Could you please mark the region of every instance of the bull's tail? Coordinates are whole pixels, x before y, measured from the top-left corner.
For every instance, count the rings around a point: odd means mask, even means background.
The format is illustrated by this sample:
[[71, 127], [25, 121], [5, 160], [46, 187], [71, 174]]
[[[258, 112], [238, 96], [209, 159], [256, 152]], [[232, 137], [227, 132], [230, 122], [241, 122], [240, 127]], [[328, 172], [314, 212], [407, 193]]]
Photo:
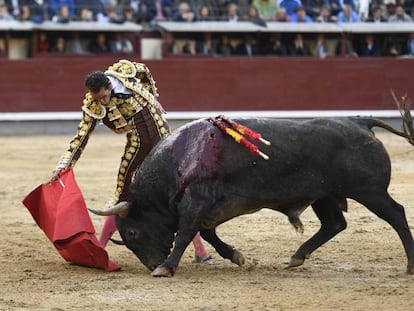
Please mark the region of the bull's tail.
[[391, 94], [401, 114], [402, 118], [402, 125], [403, 131], [399, 131], [388, 124], [378, 119], [372, 119], [373, 122], [370, 124], [370, 128], [373, 127], [380, 127], [402, 137], [406, 138], [410, 144], [414, 145], [414, 130], [413, 121], [411, 113], [411, 102], [407, 95], [402, 96], [400, 101], [398, 100], [394, 92], [391, 89]]

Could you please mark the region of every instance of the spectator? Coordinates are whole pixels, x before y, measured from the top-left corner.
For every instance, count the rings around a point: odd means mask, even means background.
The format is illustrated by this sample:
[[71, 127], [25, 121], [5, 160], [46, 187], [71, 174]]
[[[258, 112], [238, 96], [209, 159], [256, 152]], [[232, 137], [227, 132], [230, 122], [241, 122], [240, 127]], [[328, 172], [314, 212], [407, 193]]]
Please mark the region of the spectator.
[[102, 53], [106, 53], [110, 52], [109, 45], [109, 41], [108, 43], [107, 37], [105, 33], [98, 33], [96, 38], [91, 41], [88, 46], [88, 50], [89, 52], [98, 54]]
[[290, 16], [286, 14], [286, 9], [282, 7], [278, 7], [280, 8], [277, 8], [273, 21], [278, 22], [290, 22]]
[[329, 5], [332, 16], [337, 16], [342, 9], [342, 0], [328, 0], [328, 5]]
[[197, 45], [197, 51], [199, 54], [206, 55], [211, 55], [211, 56], [216, 54], [216, 47], [213, 40], [211, 32], [207, 32], [203, 33], [203, 40], [199, 41]]
[[394, 35], [384, 36], [384, 42], [382, 45], [382, 56], [388, 56], [395, 57], [399, 55], [401, 55], [401, 42]]
[[302, 0], [302, 5], [305, 9], [306, 10], [306, 14], [314, 21], [316, 21], [317, 17], [320, 16], [322, 8], [322, 7], [330, 5], [328, 4], [328, 0]]
[[405, 1], [401, 1], [400, 3], [403, 7], [405, 12], [414, 19], [414, 0], [403, 0]]
[[250, 5], [248, 9], [247, 14], [244, 19], [245, 21], [249, 21], [255, 24], [260, 26], [265, 27], [267, 26], [266, 21], [260, 17], [257, 9], [254, 5]]
[[338, 23], [350, 23], [359, 22], [361, 21], [358, 15], [352, 8], [350, 5], [345, 5], [342, 10], [342, 11], [338, 13], [337, 20]]
[[229, 3], [227, 7], [227, 9], [224, 19], [229, 22], [238, 22], [240, 19], [238, 6], [234, 3]]
[[397, 5], [395, 9], [395, 14], [391, 15], [388, 19], [388, 22], [400, 23], [403, 22], [411, 22], [413, 21], [411, 17], [407, 14], [406, 14], [402, 5]]
[[153, 6], [154, 13], [154, 17], [152, 23], [153, 24], [154, 24], [159, 21], [163, 21], [172, 20], [174, 15], [175, 17], [178, 13], [177, 8], [174, 1], [172, 0], [153, 0], [154, 8]]
[[53, 16], [51, 20], [56, 23], [69, 23], [72, 19], [71, 15], [70, 14], [70, 10], [68, 6], [66, 5], [62, 5], [59, 9], [58, 13], [57, 14]]
[[14, 16], [11, 14], [10, 14], [8, 9], [6, 5], [4, 4], [0, 4], [0, 22], [3, 21], [11, 21], [15, 20]]
[[120, 32], [116, 32], [113, 39], [109, 43], [110, 52], [115, 53], [123, 53], [121, 54], [133, 53], [134, 51], [133, 45], [129, 39], [123, 36], [124, 35]]
[[149, 28], [151, 25], [152, 20], [153, 20], [156, 13], [155, 7], [153, 1], [151, 0], [147, 0], [143, 1], [140, 1], [139, 5], [138, 5], [136, 11], [135, 9], [136, 21], [139, 25], [140, 24], [145, 28]]
[[214, 16], [211, 14], [210, 7], [207, 5], [201, 5], [199, 8], [198, 13], [197, 17], [196, 15], [197, 21], [212, 21], [214, 20]]
[[381, 46], [377, 39], [375, 38], [373, 34], [366, 34], [363, 39], [360, 43], [357, 52], [360, 57], [378, 57], [382, 55]]
[[5, 6], [8, 13], [10, 15], [15, 19], [19, 19], [18, 18], [21, 13], [20, 8], [20, 6], [24, 4], [25, 3], [20, 3], [20, 1], [18, 0], [0, 0], [0, 5], [4, 5]]
[[300, 6], [302, 4], [297, 0], [282, 0], [278, 6], [286, 9], [286, 14], [292, 17], [295, 13], [296, 8]]
[[76, 15], [76, 9], [75, 11], [76, 6], [74, 0], [48, 0], [49, 16], [57, 16], [59, 13], [61, 7], [63, 6], [67, 6], [69, 11], [69, 15], [72, 20]]
[[106, 8], [105, 6], [104, 12], [101, 12], [97, 14], [97, 21], [103, 23], [111, 23], [120, 24], [124, 23], [124, 19], [123, 16], [118, 13], [116, 7], [112, 6], [107, 6]]
[[220, 38], [217, 48], [217, 54], [223, 56], [230, 56], [234, 54], [235, 52], [234, 48], [230, 41], [230, 39], [227, 34], [223, 34]]
[[47, 11], [45, 2], [41, 3], [36, 1], [37, 0], [26, 0], [22, 2], [21, 3], [20, 10], [20, 14], [18, 18], [21, 21], [31, 21], [35, 23], [42, 23], [47, 17]]
[[252, 5], [253, 6], [257, 9], [258, 13], [258, 15], [261, 19], [265, 21], [269, 21], [273, 19], [275, 15], [276, 11], [276, 1], [274, 0], [253, 0]]
[[229, 0], [206, 0], [208, 1], [204, 1], [204, 3], [210, 6], [210, 10], [215, 20], [224, 20], [227, 15], [228, 6], [230, 2]]
[[323, 5], [321, 9], [320, 14], [316, 19], [316, 22], [323, 23], [325, 23], [336, 22], [337, 20], [336, 16], [332, 15], [330, 9], [331, 8], [327, 5]]
[[22, 5], [20, 8], [18, 19], [19, 21], [23, 22], [28, 21], [32, 21], [32, 13], [31, 8], [27, 5]]
[[238, 55], [246, 56], [251, 57], [257, 54], [258, 54], [256, 45], [253, 38], [252, 34], [248, 33], [244, 35], [243, 41], [238, 44], [237, 45], [235, 49], [235, 54]]
[[188, 39], [184, 45], [183, 45], [182, 49], [182, 53], [191, 55], [195, 55], [198, 54], [197, 45], [196, 40], [192, 39], [189, 40]]
[[282, 42], [281, 35], [278, 33], [274, 33], [276, 34], [272, 34], [268, 43], [265, 47], [264, 50], [264, 54], [268, 55], [279, 56], [284, 56], [288, 55], [288, 51], [287, 46]]
[[[75, 0], [76, 14], [76, 16], [80, 17], [82, 15], [81, 11], [88, 12], [87, 15], [93, 14], [92, 15], [92, 20], [97, 20], [97, 16], [100, 12], [102, 14], [104, 11], [104, 7], [103, 3], [99, 0]], [[91, 18], [87, 17], [89, 18], [85, 18], [85, 20], [89, 20]]]
[[182, 22], [194, 22], [196, 21], [196, 17], [195, 13], [191, 10], [190, 5], [186, 2], [180, 2], [178, 6], [178, 13], [173, 17], [173, 21]]
[[331, 44], [328, 40], [327, 41], [324, 34], [319, 33], [318, 35], [317, 33], [316, 39], [314, 43], [310, 49], [312, 56], [317, 57], [323, 59], [327, 57], [334, 56], [335, 52], [335, 45]]
[[311, 55], [309, 50], [305, 44], [304, 39], [302, 34], [296, 34], [294, 38], [293, 42], [290, 48], [289, 54], [293, 56], [309, 56]]
[[89, 22], [94, 21], [94, 16], [93, 11], [86, 7], [82, 7], [78, 12], [79, 12], [79, 16], [78, 14], [77, 19], [79, 21], [85, 22]]
[[407, 40], [404, 40], [401, 47], [401, 52], [400, 54], [408, 56], [414, 57], [414, 33], [409, 33], [408, 36]]
[[335, 54], [339, 56], [350, 57], [358, 57], [358, 55], [354, 47], [354, 43], [350, 34], [344, 34], [343, 39], [339, 40], [336, 46]]
[[372, 8], [372, 11], [371, 16], [366, 19], [366, 22], [371, 22], [375, 23], [388, 22], [386, 21], [388, 20], [383, 17], [381, 8], [378, 6], [376, 6]]
[[304, 7], [302, 6], [298, 6], [295, 11], [295, 14], [291, 16], [291, 22], [296, 23], [313, 23], [313, 21], [311, 17], [306, 14], [306, 11]]
[[357, 3], [358, 4], [360, 0], [341, 0], [342, 2], [342, 10], [344, 6], [349, 6], [351, 7], [353, 11], [357, 12], [358, 7]]
[[134, 10], [131, 6], [127, 6], [123, 8], [123, 13], [124, 21], [126, 22], [133, 23], [137, 23], [137, 19], [136, 12]]
[[395, 14], [396, 8], [396, 0], [383, 0], [383, 1], [385, 8], [385, 18], [389, 19], [390, 16]]
[[182, 52], [177, 44], [173, 33], [171, 32], [166, 32], [164, 36], [163, 44], [163, 48], [164, 54], [178, 54]]
[[43, 53], [48, 52], [49, 52], [51, 47], [50, 46], [49, 40], [48, 38], [47, 33], [42, 31], [42, 32], [39, 33], [39, 38], [37, 46], [37, 52]]
[[55, 41], [55, 43], [50, 50], [50, 52], [54, 53], [58, 53], [63, 54], [68, 52], [66, 44], [66, 41], [64, 37], [60, 36], [58, 36]]
[[72, 35], [72, 39], [70, 42], [70, 46], [67, 47], [68, 51], [69, 51], [72, 53], [78, 54], [82, 54], [85, 53], [84, 49], [81, 43], [80, 36], [78, 32], [76, 32]]

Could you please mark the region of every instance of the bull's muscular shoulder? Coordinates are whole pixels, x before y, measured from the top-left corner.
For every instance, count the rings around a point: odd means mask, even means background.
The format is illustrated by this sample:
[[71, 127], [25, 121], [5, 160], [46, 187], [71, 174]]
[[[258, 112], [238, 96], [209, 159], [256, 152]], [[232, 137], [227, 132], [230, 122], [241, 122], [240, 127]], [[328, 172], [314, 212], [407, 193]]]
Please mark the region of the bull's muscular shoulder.
[[209, 178], [218, 174], [218, 161], [222, 152], [224, 144], [224, 138], [219, 129], [206, 120], [197, 120], [181, 128], [173, 134], [170, 140], [171, 153], [173, 160], [177, 165], [177, 172], [180, 177], [188, 182], [195, 179], [204, 178]]

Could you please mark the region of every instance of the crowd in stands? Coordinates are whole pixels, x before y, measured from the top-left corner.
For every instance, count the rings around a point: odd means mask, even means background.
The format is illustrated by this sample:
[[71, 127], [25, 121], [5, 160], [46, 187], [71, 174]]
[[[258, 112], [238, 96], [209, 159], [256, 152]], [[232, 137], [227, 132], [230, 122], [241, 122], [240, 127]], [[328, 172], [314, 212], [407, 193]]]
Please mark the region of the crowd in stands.
[[[0, 0], [0, 22], [13, 20], [40, 23], [47, 21], [64, 24], [76, 21], [123, 24], [128, 23], [140, 24], [145, 28], [152, 29], [159, 21], [173, 21], [187, 23], [206, 21], [223, 21], [232, 22], [247, 21], [266, 28], [268, 22], [311, 23], [412, 23], [414, 14], [414, 0], [204, 0], [27, 0]], [[287, 38], [277, 34], [272, 34], [261, 43], [251, 34], [247, 34], [235, 43], [230, 34], [220, 34], [219, 38], [212, 38], [211, 34], [207, 33], [201, 38], [191, 38], [182, 46], [176, 47], [173, 33], [165, 36], [168, 53], [173, 54], [236, 55], [245, 55], [250, 56], [258, 54], [326, 57], [336, 55], [359, 56], [396, 56], [408, 54], [414, 55], [414, 35], [410, 34], [406, 38], [396, 40], [394, 36], [379, 39], [371, 34], [361, 37], [358, 42], [350, 39], [345, 45], [337, 40], [331, 40], [322, 34], [316, 36], [310, 45], [303, 37], [303, 33]], [[119, 34], [110, 38], [104, 33], [99, 33], [83, 50], [90, 53], [102, 53], [115, 52], [128, 53], [133, 52], [134, 47], [128, 39]], [[39, 50], [60, 53], [70, 51], [70, 53], [80, 53], [81, 48], [72, 42], [68, 44], [65, 37], [58, 36], [46, 47], [42, 45], [42, 38], [39, 39]]]
[[199, 21], [251, 21], [265, 27], [266, 22], [302, 22], [306, 23], [321, 22], [336, 22], [340, 23], [355, 22], [413, 22], [414, 8], [414, 0], [231, 0], [99, 0], [0, 0], [0, 21], [5, 20], [31, 21], [38, 23], [48, 20], [60, 23], [67, 23], [71, 21], [95, 21], [105, 23], [120, 23], [131, 22], [150, 27], [160, 21], [194, 22]]

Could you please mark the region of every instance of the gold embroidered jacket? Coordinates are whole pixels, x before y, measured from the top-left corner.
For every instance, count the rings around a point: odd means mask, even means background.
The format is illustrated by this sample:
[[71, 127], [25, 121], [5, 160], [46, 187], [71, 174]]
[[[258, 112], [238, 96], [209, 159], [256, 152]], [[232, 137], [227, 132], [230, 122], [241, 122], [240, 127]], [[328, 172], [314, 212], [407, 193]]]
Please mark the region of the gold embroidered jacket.
[[[82, 106], [83, 114], [82, 119], [79, 124], [75, 135], [69, 144], [68, 148], [61, 158], [56, 169], [66, 168], [74, 165], [79, 158], [88, 141], [90, 135], [96, 126], [97, 122], [103, 123], [109, 128], [116, 133], [127, 133], [131, 131], [131, 123], [130, 121], [135, 114], [149, 104], [152, 111], [159, 104], [156, 99], [158, 95], [155, 83], [149, 70], [146, 65], [126, 60], [122, 60], [110, 66], [105, 73], [114, 77], [120, 81], [126, 88], [132, 91], [132, 96], [128, 98], [111, 97], [109, 105], [105, 108], [99, 101], [93, 100], [90, 93], [86, 93]], [[161, 136], [168, 134], [168, 127], [165, 126], [165, 121], [162, 117], [157, 121]]]

